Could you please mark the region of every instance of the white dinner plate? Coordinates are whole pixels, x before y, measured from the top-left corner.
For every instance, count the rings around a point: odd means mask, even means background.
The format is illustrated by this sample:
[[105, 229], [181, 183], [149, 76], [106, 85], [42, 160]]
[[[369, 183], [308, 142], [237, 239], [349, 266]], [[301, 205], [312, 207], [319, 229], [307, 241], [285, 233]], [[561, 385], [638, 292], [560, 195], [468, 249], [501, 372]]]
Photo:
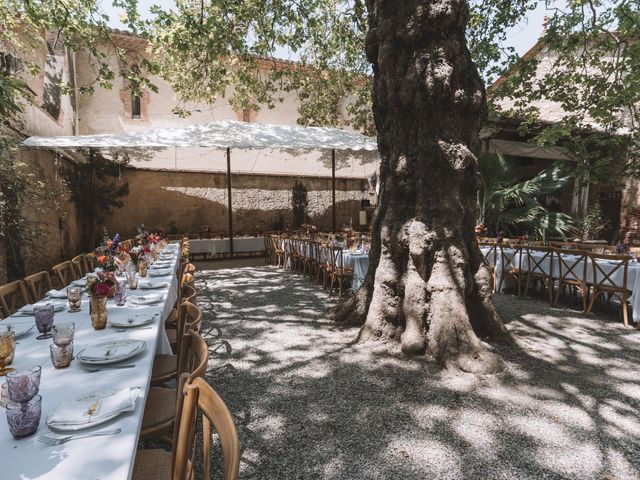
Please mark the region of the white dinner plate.
[[134, 305], [147, 305], [154, 304], [160, 302], [164, 300], [164, 296], [161, 294], [145, 294], [147, 295], [131, 296], [129, 298], [129, 302]]
[[10, 331], [14, 331], [14, 338], [20, 337], [28, 333], [35, 327], [35, 323], [33, 321], [26, 323], [17, 323], [4, 321], [0, 323], [0, 332]]
[[[86, 347], [79, 351], [76, 357], [80, 362], [91, 365], [99, 365], [116, 363], [134, 357], [144, 350], [146, 346], [146, 342], [140, 340], [127, 339], [123, 340], [100, 342]], [[96, 355], [89, 357], [83, 355], [90, 349], [93, 351], [100, 350], [104, 351], [104, 356]], [[123, 352], [118, 355], [118, 348]]]
[[141, 326], [150, 323], [158, 314], [153, 315], [149, 314], [136, 314], [125, 318], [109, 319], [109, 323], [114, 327], [123, 328], [132, 328]]
[[[52, 419], [56, 413], [57, 409], [61, 407], [62, 403], [58, 404], [47, 416], [46, 421], [47, 426], [53, 430], [62, 431], [75, 431], [94, 427], [105, 423], [122, 414], [135, 410], [135, 404], [140, 392], [140, 387], [134, 387], [129, 389], [130, 399], [129, 403], [123, 402], [116, 408], [103, 410], [99, 410], [96, 415], [87, 416], [87, 421], [83, 423], [74, 422], [72, 423], [52, 423]], [[122, 393], [122, 389], [111, 389], [93, 392], [76, 397], [73, 402], [78, 404], [78, 408], [85, 408], [85, 406], [100, 402], [103, 408], [110, 398]]]

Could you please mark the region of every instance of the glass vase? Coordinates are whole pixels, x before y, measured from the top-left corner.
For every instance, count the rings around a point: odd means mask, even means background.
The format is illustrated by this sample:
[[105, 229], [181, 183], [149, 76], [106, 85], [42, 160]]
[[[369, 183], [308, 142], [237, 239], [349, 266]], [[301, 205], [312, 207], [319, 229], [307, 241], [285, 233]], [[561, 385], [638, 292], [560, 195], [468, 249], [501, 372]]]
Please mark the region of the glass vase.
[[104, 329], [107, 324], [107, 296], [97, 297], [93, 296], [90, 300], [90, 313], [92, 325], [94, 329], [99, 330]]

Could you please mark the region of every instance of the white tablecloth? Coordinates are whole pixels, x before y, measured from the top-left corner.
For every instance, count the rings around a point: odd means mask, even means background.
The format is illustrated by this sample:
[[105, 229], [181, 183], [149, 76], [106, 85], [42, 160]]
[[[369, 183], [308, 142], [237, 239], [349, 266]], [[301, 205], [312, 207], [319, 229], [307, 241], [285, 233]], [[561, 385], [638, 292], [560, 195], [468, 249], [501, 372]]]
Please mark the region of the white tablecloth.
[[343, 253], [344, 262], [346, 267], [353, 269], [354, 273], [352, 284], [352, 291], [354, 292], [358, 290], [364, 281], [364, 279], [368, 270], [369, 262], [368, 254], [364, 253], [354, 253], [349, 250], [345, 250]]
[[[226, 253], [230, 253], [229, 242], [229, 238], [225, 239], [194, 239], [189, 241], [191, 254], [208, 254], [213, 255]], [[234, 253], [251, 252], [265, 251], [264, 237], [242, 237], [233, 239]]]
[[[631, 292], [631, 296], [628, 300], [633, 310], [633, 321], [640, 321], [640, 264], [630, 262], [628, 266], [627, 277], [627, 289]], [[547, 257], [543, 261], [539, 261], [545, 256], [543, 252], [532, 251], [532, 255], [533, 259], [540, 263], [540, 267], [547, 275], [551, 270], [551, 261]], [[611, 279], [617, 287], [623, 284], [624, 269], [620, 268], [611, 275]], [[590, 260], [587, 257], [586, 280], [589, 284], [594, 282], [593, 267]], [[606, 274], [609, 274], [616, 266], [605, 260], [598, 260], [598, 264]], [[500, 285], [500, 276], [503, 270], [500, 252], [498, 249], [496, 267], [497, 281]], [[577, 263], [579, 257], [575, 257], [570, 255], [563, 255], [565, 265], [571, 267]], [[554, 278], [558, 278], [559, 266], [559, 260], [554, 252], [553, 269], [553, 274]], [[529, 268], [527, 255], [523, 251], [521, 267], [522, 271], [527, 272]], [[585, 265], [575, 265], [571, 272], [582, 274]], [[514, 249], [505, 248], [504, 251], [509, 256], [513, 255]], [[512, 263], [517, 266], [520, 258], [516, 256]], [[484, 255], [488, 252], [488, 247], [480, 247]], [[502, 281], [502, 290], [506, 286], [506, 282]], [[601, 280], [601, 274], [598, 274], [598, 280]], [[562, 270], [567, 271], [566, 266]]]
[[[39, 393], [42, 397], [42, 418], [37, 432], [32, 436], [19, 440], [13, 440], [5, 418], [0, 420], [0, 478], [4, 480], [25, 479], [73, 480], [84, 479], [117, 480], [130, 479], [146, 398], [148, 391], [155, 352], [167, 351], [168, 342], [164, 328], [164, 322], [177, 297], [177, 279], [175, 273], [169, 277], [148, 277], [147, 280], [171, 282], [171, 286], [162, 290], [138, 290], [127, 294], [161, 293], [167, 296], [165, 302], [157, 305], [117, 307], [113, 301], [109, 300], [108, 313], [110, 318], [121, 316], [127, 317], [130, 312], [161, 313], [151, 324], [151, 329], [133, 328], [121, 333], [109, 326], [103, 330], [97, 331], [92, 328], [88, 308], [88, 301], [84, 297], [81, 312], [77, 313], [60, 312], [55, 314], [55, 321], [75, 321], [74, 352], [96, 342], [120, 339], [138, 339], [146, 342], [146, 349], [137, 356], [121, 362], [125, 364], [135, 364], [135, 368], [88, 373], [76, 358], [67, 369], [55, 370], [52, 366], [49, 353], [50, 340], [36, 340], [37, 330], [17, 339], [16, 352], [12, 367], [21, 369], [36, 365], [43, 367]], [[36, 440], [38, 436], [48, 431], [45, 421], [47, 415], [59, 402], [92, 392], [127, 387], [140, 387], [142, 392], [136, 403], [135, 411], [119, 416], [94, 430], [121, 428], [122, 432], [117, 435], [85, 438], [54, 447], [50, 447]], [[176, 253], [174, 262], [178, 261], [178, 245], [173, 244], [166, 247]], [[10, 321], [34, 322], [33, 317], [18, 317]], [[0, 414], [5, 415], [3, 408]]]

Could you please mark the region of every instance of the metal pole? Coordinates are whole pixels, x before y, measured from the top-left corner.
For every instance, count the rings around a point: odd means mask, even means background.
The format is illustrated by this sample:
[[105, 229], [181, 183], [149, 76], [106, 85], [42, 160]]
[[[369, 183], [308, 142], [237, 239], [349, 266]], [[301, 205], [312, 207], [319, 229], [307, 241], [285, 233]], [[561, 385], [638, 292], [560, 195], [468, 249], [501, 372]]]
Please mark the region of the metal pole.
[[336, 150], [332, 148], [332, 228], [333, 232], [337, 231], [336, 230], [336, 179], [335, 175], [336, 163]]
[[231, 192], [232, 188], [231, 183], [231, 174], [230, 151], [230, 147], [227, 147], [226, 151], [227, 159], [227, 179], [228, 201], [228, 229], [229, 239], [230, 257], [234, 257], [233, 240], [233, 232], [232, 209], [232, 201]]

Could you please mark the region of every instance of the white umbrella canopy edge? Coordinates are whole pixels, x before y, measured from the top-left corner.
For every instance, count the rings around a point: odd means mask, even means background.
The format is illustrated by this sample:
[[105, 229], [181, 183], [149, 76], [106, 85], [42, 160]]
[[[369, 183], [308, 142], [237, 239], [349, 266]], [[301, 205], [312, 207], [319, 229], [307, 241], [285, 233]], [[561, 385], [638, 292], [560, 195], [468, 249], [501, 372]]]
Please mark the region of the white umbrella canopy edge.
[[26, 139], [22, 144], [27, 147], [38, 148], [122, 148], [194, 147], [241, 148], [245, 149], [262, 148], [295, 149], [307, 150], [311, 149], [365, 151], [377, 151], [377, 143], [375, 138], [330, 127], [309, 127], [253, 123], [226, 120], [205, 124], [197, 124], [179, 128], [146, 129], [119, 133], [108, 133], [88, 135], [43, 137], [33, 136]]

